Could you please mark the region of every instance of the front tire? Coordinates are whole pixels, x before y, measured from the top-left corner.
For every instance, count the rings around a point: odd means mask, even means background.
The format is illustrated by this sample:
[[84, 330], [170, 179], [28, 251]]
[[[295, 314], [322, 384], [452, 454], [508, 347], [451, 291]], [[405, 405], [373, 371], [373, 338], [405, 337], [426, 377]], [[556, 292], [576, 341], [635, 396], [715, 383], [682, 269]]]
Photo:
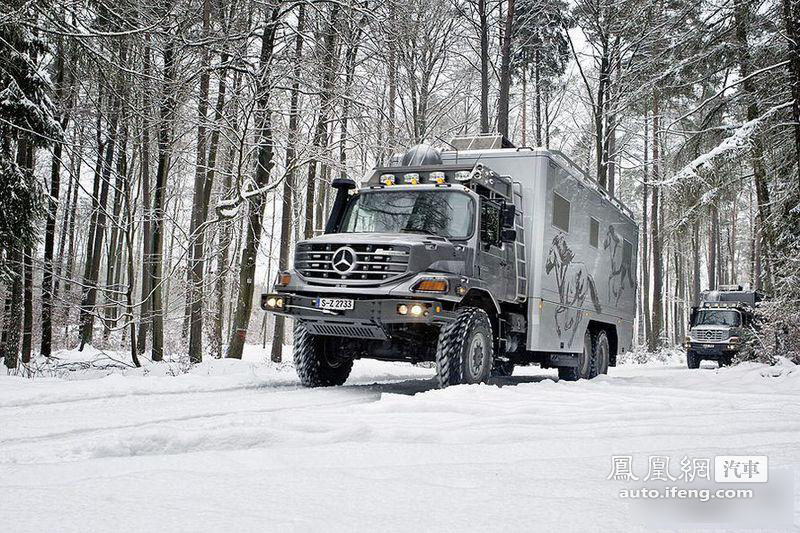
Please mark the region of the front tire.
[[436, 359], [437, 375], [440, 387], [444, 388], [452, 385], [463, 384], [473, 384], [486, 382], [491, 374], [493, 358], [493, 337], [491, 323], [488, 315], [483, 309], [472, 307], [462, 307], [459, 311], [455, 321], [441, 329], [437, 346]]
[[700, 359], [696, 353], [691, 351], [687, 351], [687, 367], [690, 369], [698, 369], [700, 364]]
[[302, 385], [306, 387], [314, 387], [337, 386], [342, 385], [347, 379], [352, 369], [354, 359], [343, 357], [337, 349], [340, 344], [336, 338], [314, 335], [309, 332], [298, 322], [295, 326], [294, 349], [293, 357], [295, 368]]

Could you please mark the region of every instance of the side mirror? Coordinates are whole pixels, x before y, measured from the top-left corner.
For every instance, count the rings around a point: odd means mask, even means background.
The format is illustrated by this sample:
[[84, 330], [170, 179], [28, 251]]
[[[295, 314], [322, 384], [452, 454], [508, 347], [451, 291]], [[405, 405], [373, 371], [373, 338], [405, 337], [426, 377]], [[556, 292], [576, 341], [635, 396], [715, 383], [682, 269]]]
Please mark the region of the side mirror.
[[513, 204], [504, 203], [501, 216], [501, 220], [503, 228], [514, 228], [515, 224], [515, 219], [516, 209]]
[[516, 241], [517, 237], [517, 233], [516, 229], [512, 228], [503, 228], [501, 232], [501, 241], [505, 243], [506, 242], [512, 242]]

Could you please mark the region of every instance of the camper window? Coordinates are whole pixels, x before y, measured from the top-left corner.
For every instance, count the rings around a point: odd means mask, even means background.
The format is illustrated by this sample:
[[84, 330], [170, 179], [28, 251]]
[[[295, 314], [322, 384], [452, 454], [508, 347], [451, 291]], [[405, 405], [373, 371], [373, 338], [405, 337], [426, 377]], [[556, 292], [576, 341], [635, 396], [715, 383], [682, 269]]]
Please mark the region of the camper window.
[[500, 246], [501, 240], [501, 231], [502, 227], [501, 220], [501, 211], [500, 207], [497, 203], [481, 198], [481, 241], [486, 244]]
[[599, 241], [599, 221], [595, 219], [590, 217], [590, 245], [598, 249]]
[[558, 228], [565, 232], [569, 232], [570, 220], [570, 202], [558, 194], [554, 192], [553, 209], [553, 216], [552, 225]]

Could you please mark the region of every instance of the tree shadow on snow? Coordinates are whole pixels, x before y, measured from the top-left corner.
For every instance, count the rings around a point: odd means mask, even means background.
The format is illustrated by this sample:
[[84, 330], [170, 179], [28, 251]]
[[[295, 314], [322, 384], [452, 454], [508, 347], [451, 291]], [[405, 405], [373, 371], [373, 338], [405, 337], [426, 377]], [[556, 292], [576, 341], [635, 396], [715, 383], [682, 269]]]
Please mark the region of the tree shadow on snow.
[[[357, 384], [345, 385], [343, 388], [359, 391], [367, 390], [373, 392], [392, 394], [414, 395], [420, 393], [431, 391], [439, 388], [438, 382], [436, 378], [430, 378], [428, 379], [411, 379], [402, 381], [386, 383]], [[529, 376], [515, 376], [499, 378], [491, 378], [487, 384], [501, 387], [510, 386], [514, 386], [525, 383], [536, 383], [547, 380], [555, 381], [552, 376]]]

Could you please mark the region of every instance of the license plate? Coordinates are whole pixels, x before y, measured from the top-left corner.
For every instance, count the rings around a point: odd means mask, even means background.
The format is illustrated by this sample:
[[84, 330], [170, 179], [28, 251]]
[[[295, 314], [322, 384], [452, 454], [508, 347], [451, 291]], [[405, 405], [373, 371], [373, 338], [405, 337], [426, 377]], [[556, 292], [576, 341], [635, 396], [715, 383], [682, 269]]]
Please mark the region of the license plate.
[[702, 344], [703, 348], [711, 349], [715, 347], [715, 345], [711, 344]]
[[317, 308], [331, 310], [352, 310], [354, 307], [354, 303], [353, 299], [331, 298], [317, 298], [315, 303]]

